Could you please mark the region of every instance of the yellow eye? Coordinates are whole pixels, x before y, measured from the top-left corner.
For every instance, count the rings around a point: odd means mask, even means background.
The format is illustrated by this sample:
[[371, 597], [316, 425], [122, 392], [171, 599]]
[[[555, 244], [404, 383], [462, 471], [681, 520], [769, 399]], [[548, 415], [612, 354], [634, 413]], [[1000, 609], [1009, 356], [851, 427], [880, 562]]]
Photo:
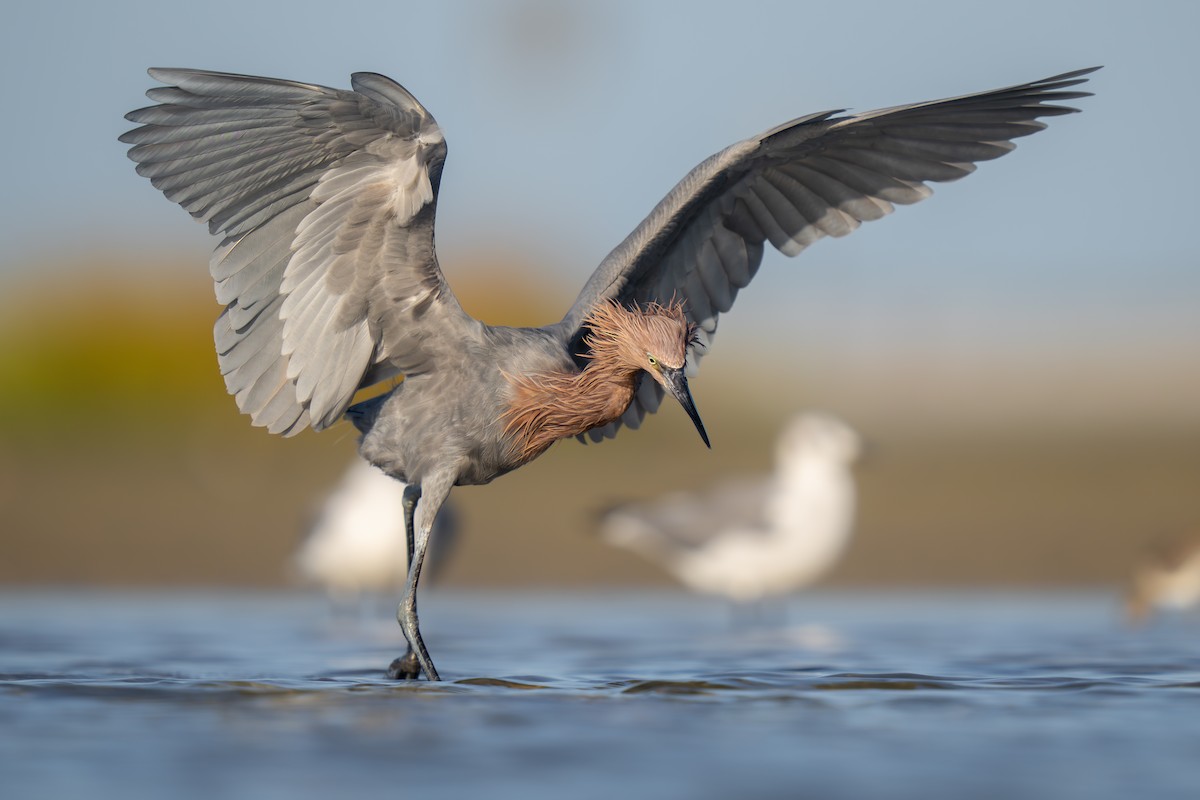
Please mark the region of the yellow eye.
[[653, 355], [647, 354], [648, 361], [651, 366], [657, 366], [658, 363], [656, 358]]

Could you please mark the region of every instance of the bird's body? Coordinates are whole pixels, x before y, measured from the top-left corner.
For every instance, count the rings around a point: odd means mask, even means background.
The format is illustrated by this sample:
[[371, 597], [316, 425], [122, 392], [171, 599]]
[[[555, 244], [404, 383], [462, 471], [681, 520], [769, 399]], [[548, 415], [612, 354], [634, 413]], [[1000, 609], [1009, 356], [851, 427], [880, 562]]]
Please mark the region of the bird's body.
[[482, 485], [530, 460], [506, 431], [505, 417], [516, 390], [507, 376], [530, 373], [561, 373], [580, 372], [560, 344], [550, 339], [539, 329], [480, 326], [456, 353], [446, 355], [447, 368], [407, 377], [394, 391], [351, 408], [348, 416], [363, 435], [360, 450], [364, 458], [399, 479], [425, 486], [440, 474], [453, 478], [451, 485]]
[[823, 576], [839, 560], [851, 536], [855, 507], [855, 485], [850, 468], [859, 450], [857, 435], [843, 423], [827, 415], [807, 413], [792, 419], [779, 439], [775, 472], [768, 478], [731, 480], [700, 491], [681, 491], [651, 502], [624, 505], [608, 511], [601, 520], [601, 533], [607, 542], [630, 549], [662, 565], [692, 590], [724, 596], [741, 603], [755, 602], [789, 593]]
[[[390, 670], [395, 676], [438, 678], [419, 635], [415, 593], [433, 521], [453, 485], [483, 484], [525, 463], [562, 438], [576, 434], [597, 441], [639, 424], [669, 392], [681, 403], [708, 444], [685, 379], [715, 335], [718, 320], [758, 270], [766, 242], [792, 256], [823, 236], [840, 236], [932, 193], [925, 181], [952, 181], [1014, 148], [1010, 140], [1044, 128], [1038, 118], [1074, 111], [1052, 102], [1077, 98], [1085, 70], [985, 93], [843, 116], [834, 110], [802, 117], [726, 148], [694, 168], [599, 265], [561, 321], [537, 329], [488, 326], [464, 313], [440, 269], [434, 247], [434, 219], [447, 142], [433, 117], [406, 89], [380, 74], [354, 73], [351, 91], [270, 78], [182, 69], [152, 69], [150, 75], [168, 85], [147, 92], [157, 104], [126, 115], [141, 126], [121, 136], [141, 174], [221, 238], [210, 263], [218, 300], [226, 305], [213, 330], [220, 368], [230, 392], [253, 423], [283, 435], [328, 427], [348, 415], [362, 434], [360, 454], [407, 485], [404, 509], [413, 557], [398, 617], [411, 651]], [[403, 374], [405, 380], [383, 398], [352, 406], [357, 390]]]

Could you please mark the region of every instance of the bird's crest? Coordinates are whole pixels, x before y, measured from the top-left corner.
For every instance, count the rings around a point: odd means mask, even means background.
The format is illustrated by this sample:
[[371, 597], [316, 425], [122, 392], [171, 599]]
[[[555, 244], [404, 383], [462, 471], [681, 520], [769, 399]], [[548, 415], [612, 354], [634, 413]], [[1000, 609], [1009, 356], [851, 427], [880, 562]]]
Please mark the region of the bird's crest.
[[612, 300], [598, 303], [586, 320], [589, 331], [584, 341], [590, 351], [583, 356], [592, 359], [602, 355], [616, 356], [623, 354], [638, 359], [647, 352], [653, 353], [669, 367], [683, 368], [690, 347], [697, 343], [697, 326], [687, 318], [682, 300], [674, 298], [666, 304], [652, 302], [641, 308], [627, 308]]

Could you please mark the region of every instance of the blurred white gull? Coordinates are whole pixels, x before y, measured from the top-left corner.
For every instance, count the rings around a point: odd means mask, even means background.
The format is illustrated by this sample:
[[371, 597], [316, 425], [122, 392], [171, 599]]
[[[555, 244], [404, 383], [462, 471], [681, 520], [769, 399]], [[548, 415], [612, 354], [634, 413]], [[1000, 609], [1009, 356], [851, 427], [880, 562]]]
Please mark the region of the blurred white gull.
[[[324, 588], [335, 602], [347, 602], [374, 593], [395, 590], [405, 585], [408, 569], [403, 498], [405, 484], [391, 477], [361, 458], [355, 458], [337, 486], [325, 500], [315, 521], [294, 557], [295, 567], [303, 580]], [[437, 520], [428, 568], [435, 573], [445, 560], [447, 546], [454, 535], [454, 513], [448, 506]]]
[[1200, 531], [1190, 536], [1178, 536], [1160, 540], [1151, 544], [1134, 570], [1127, 598], [1126, 609], [1131, 622], [1144, 622], [1154, 611], [1167, 612], [1183, 611], [1200, 606]]
[[759, 478], [728, 481], [701, 492], [681, 491], [650, 502], [625, 505], [607, 511], [600, 520], [600, 534], [608, 542], [631, 550], [662, 565], [691, 590], [725, 596], [739, 603], [750, 603], [785, 594], [813, 582], [829, 570], [841, 556], [850, 538], [856, 503], [854, 480], [850, 468], [860, 452], [860, 438], [851, 428], [832, 416], [810, 412], [795, 416], [785, 428], [778, 442], [776, 471], [769, 479]]

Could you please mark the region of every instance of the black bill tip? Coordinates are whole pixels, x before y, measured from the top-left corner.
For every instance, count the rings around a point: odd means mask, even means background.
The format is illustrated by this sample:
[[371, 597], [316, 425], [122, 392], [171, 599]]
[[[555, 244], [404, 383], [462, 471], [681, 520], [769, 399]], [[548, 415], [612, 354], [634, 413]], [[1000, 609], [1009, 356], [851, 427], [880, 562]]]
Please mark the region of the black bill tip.
[[662, 373], [667, 389], [683, 408], [695, 426], [704, 444], [711, 450], [711, 444], [702, 421], [691, 396], [686, 377], [682, 369], [664, 369]]

